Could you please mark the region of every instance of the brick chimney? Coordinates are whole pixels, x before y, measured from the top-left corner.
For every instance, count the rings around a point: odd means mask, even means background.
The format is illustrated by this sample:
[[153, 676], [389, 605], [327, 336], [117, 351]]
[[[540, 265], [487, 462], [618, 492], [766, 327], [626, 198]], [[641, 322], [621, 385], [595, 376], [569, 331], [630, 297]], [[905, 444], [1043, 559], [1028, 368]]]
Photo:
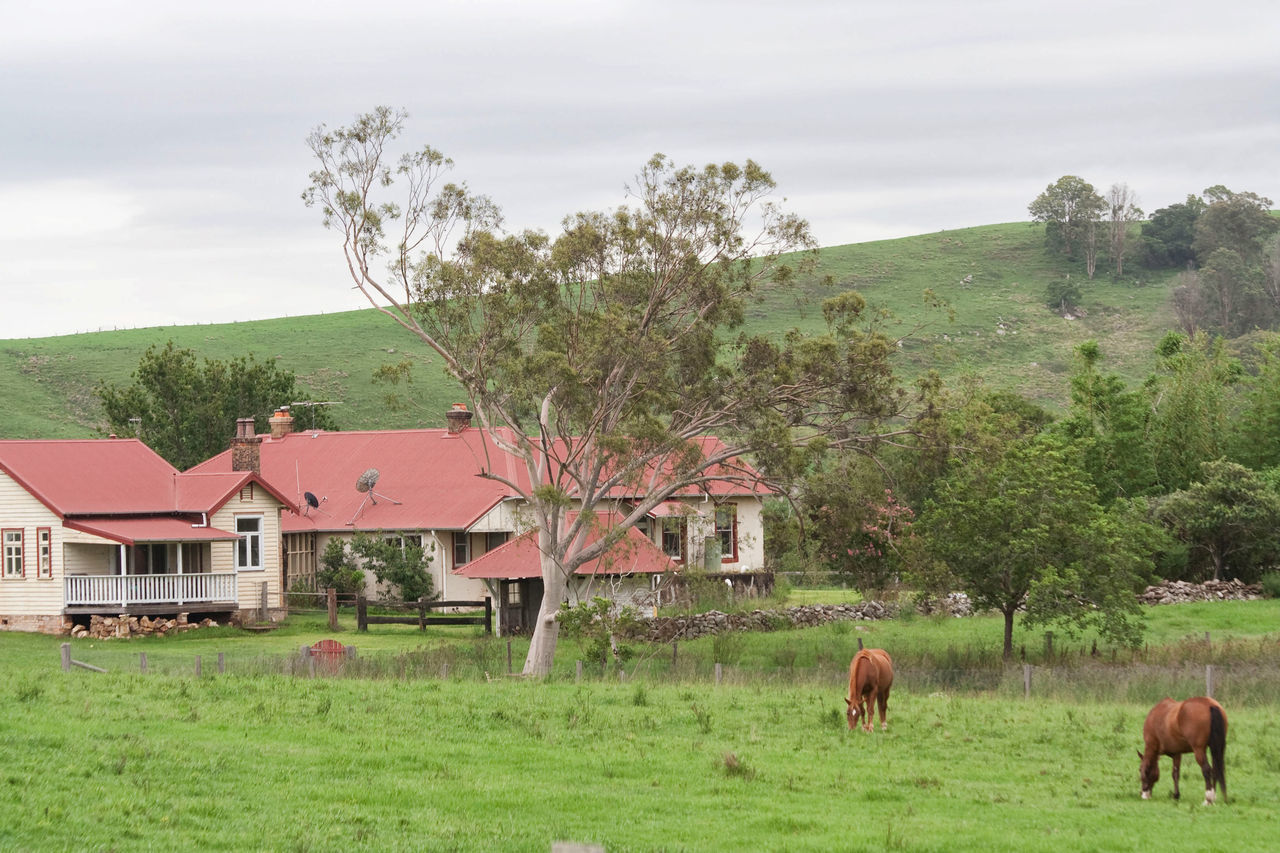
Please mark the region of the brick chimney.
[[293, 430], [294, 419], [289, 413], [288, 407], [282, 407], [276, 410], [270, 419], [269, 423], [270, 427], [270, 435], [273, 440], [278, 440], [291, 433]]
[[260, 447], [262, 439], [254, 433], [254, 417], [236, 419], [236, 434], [230, 445], [233, 471], [249, 471], [260, 474]]
[[459, 403], [455, 403], [446, 414], [448, 433], [452, 435], [460, 434], [468, 428], [472, 418], [472, 414], [467, 408], [465, 404]]

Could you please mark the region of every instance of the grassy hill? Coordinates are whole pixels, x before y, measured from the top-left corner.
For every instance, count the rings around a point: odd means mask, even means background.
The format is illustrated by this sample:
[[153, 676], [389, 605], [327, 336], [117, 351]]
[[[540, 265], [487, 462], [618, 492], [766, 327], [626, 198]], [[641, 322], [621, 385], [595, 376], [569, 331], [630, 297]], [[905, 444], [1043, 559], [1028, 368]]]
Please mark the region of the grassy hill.
[[[821, 329], [821, 299], [854, 287], [883, 315], [886, 331], [902, 337], [900, 369], [905, 379], [934, 367], [948, 378], [975, 372], [996, 387], [1017, 391], [1055, 410], [1065, 405], [1072, 351], [1082, 340], [1098, 339], [1105, 357], [1104, 367], [1137, 382], [1151, 370], [1154, 344], [1174, 322], [1168, 294], [1173, 274], [1134, 269], [1134, 275], [1115, 282], [1103, 270], [1093, 282], [1083, 280], [1083, 271], [1044, 251], [1042, 225], [1010, 223], [824, 249], [820, 274], [801, 283], [797, 293], [766, 299], [748, 312], [750, 330], [780, 334], [791, 327]], [[339, 401], [331, 412], [342, 428], [404, 428], [441, 425], [447, 405], [465, 398], [421, 344], [374, 310], [225, 324], [177, 326], [0, 341], [0, 438], [69, 438], [101, 435], [106, 430], [93, 388], [101, 381], [126, 384], [146, 347], [171, 340], [203, 357], [223, 360], [250, 353], [294, 372], [315, 401]], [[409, 357], [418, 364], [409, 409], [391, 409], [370, 379], [377, 366]], [[1067, 275], [1080, 277], [1084, 300], [1078, 317], [1063, 318], [1043, 305], [1046, 285]], [[922, 296], [927, 288], [947, 302], [950, 310], [927, 307]]]

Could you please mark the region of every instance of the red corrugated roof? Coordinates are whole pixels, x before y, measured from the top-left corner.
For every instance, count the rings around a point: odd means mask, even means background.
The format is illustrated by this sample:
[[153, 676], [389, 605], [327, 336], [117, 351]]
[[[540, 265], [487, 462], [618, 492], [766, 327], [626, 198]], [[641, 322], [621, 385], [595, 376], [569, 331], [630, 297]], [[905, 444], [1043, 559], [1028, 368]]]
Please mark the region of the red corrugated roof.
[[214, 511], [249, 482], [255, 482], [288, 506], [291, 501], [258, 476], [248, 472], [192, 475], [181, 473], [142, 442], [136, 439], [99, 439], [91, 440], [0, 440], [0, 468], [59, 516], [128, 515]]
[[96, 535], [127, 545], [133, 545], [145, 542], [176, 542], [233, 540], [240, 538], [237, 534], [211, 527], [199, 527], [191, 520], [172, 517], [141, 517], [137, 518], [79, 518], [65, 522], [67, 527]]
[[[482, 471], [494, 471], [524, 487], [530, 481], [521, 461], [498, 449], [483, 429], [471, 428], [454, 435], [443, 429], [333, 432], [315, 431], [293, 433], [276, 440], [264, 435], [260, 445], [261, 475], [300, 507], [300, 515], [286, 514], [281, 521], [285, 532], [359, 530], [468, 529], [503, 500], [518, 498], [517, 493], [500, 482], [480, 476]], [[708, 483], [707, 487], [682, 490], [680, 495], [757, 495], [769, 492], [747, 465], [736, 468], [718, 466], [715, 472], [729, 478]], [[188, 473], [230, 471], [231, 455], [229, 450], [190, 469]], [[376, 468], [380, 475], [372, 495], [356, 491], [357, 479], [369, 468]], [[714, 437], [699, 439], [707, 453], [724, 446]], [[322, 504], [308, 510], [303, 499], [310, 491]], [[620, 488], [610, 496], [616, 500], [630, 496]]]
[[[676, 570], [678, 565], [639, 531], [633, 527], [627, 530], [623, 538], [608, 550], [605, 555], [580, 567], [575, 573], [582, 575], [603, 574], [607, 575], [652, 574]], [[540, 555], [537, 543], [537, 530], [531, 530], [471, 561], [453, 572], [468, 578], [491, 579], [519, 579], [541, 577]], [[598, 540], [600, 531], [592, 528], [586, 535], [588, 545]]]
[[[259, 448], [262, 476], [294, 499], [306, 514], [285, 514], [281, 522], [286, 533], [314, 530], [364, 530], [467, 529], [503, 500], [516, 496], [512, 490], [497, 481], [480, 476], [483, 470], [494, 470], [518, 483], [529, 481], [518, 461], [493, 447], [483, 430], [471, 429], [455, 435], [443, 429], [292, 433], [280, 439], [264, 438]], [[229, 450], [189, 470], [188, 474], [230, 470], [231, 460]], [[357, 479], [369, 468], [376, 468], [380, 475], [371, 493], [357, 491]], [[319, 508], [307, 509], [303, 493], [310, 492], [321, 502]]]

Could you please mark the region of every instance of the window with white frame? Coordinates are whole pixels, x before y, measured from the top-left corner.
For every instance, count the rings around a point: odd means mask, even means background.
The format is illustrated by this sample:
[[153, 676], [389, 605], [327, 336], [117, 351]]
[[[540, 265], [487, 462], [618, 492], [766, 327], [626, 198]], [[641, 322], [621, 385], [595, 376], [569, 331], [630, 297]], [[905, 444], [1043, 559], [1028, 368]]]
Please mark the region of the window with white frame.
[[725, 504], [716, 508], [715, 519], [716, 535], [719, 541], [721, 562], [737, 562], [738, 554], [736, 511], [736, 504]]
[[37, 578], [52, 579], [52, 556], [51, 529], [46, 527], [37, 528], [38, 563], [37, 570]]
[[25, 577], [24, 552], [24, 531], [20, 529], [4, 529], [3, 534], [3, 541], [4, 577], [8, 579], [21, 578]]
[[453, 566], [456, 567], [463, 565], [470, 561], [470, 547], [469, 534], [464, 531], [455, 531], [453, 534]]
[[236, 544], [236, 553], [235, 568], [240, 571], [263, 570], [263, 516], [236, 516], [236, 533], [241, 537]]

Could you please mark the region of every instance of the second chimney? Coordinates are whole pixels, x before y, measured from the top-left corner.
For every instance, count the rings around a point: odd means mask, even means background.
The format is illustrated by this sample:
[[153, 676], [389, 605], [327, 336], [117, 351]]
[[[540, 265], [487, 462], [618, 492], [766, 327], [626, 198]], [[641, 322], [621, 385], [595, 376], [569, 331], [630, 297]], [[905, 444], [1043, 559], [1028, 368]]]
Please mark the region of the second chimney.
[[269, 421], [271, 438], [278, 440], [291, 433], [293, 430], [294, 418], [290, 415], [287, 407], [282, 407], [275, 411]]
[[230, 444], [232, 471], [250, 471], [256, 473], [261, 473], [260, 456], [261, 437], [257, 436], [254, 429], [254, 417], [237, 419], [236, 426], [236, 434]]
[[446, 412], [446, 417], [449, 434], [454, 435], [459, 434], [464, 431], [469, 427], [472, 417], [472, 413], [468, 410], [465, 404], [459, 403], [454, 403], [450, 410]]

